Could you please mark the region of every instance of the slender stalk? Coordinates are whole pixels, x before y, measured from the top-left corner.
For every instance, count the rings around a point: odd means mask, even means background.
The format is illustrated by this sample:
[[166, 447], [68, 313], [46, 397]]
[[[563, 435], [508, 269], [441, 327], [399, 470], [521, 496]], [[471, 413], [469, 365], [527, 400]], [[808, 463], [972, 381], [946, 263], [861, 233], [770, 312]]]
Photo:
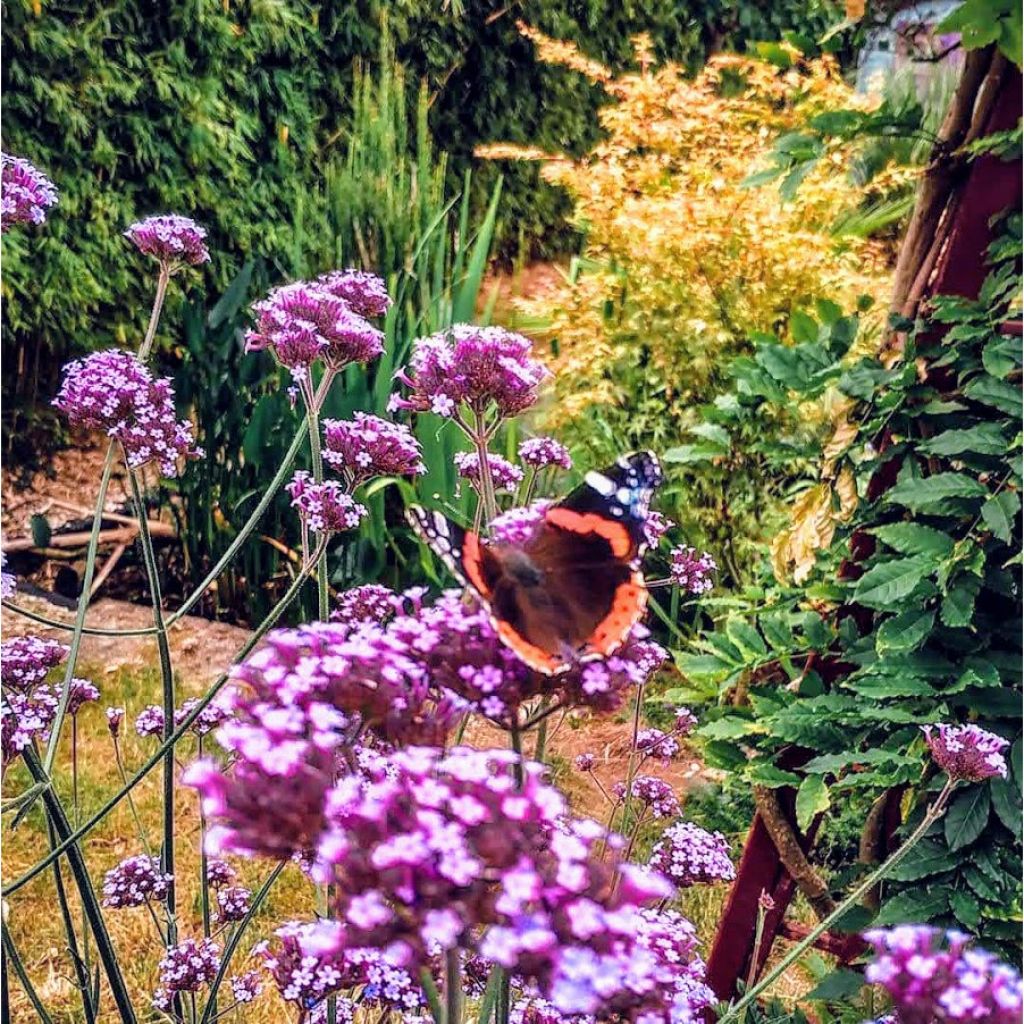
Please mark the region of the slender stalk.
[[[214, 699], [229, 677], [228, 673], [223, 673], [178, 725], [170, 738], [164, 741], [131, 779], [79, 828], [62, 837], [58, 846], [15, 880], [3, 888], [2, 895], [6, 897], [18, 891], [40, 874], [59, 856], [70, 850], [117, 806], [163, 759], [165, 755], [188, 730], [206, 706]], [[294, 599], [308, 575], [308, 570], [303, 570], [294, 579], [286, 592], [234, 657], [233, 665], [244, 659], [273, 626]], [[62, 806], [53, 792], [40, 764], [37, 779], [40, 792], [56, 802], [63, 814]]]
[[[307, 403], [307, 423], [314, 482], [318, 484], [323, 482], [323, 464], [320, 440], [319, 414], [316, 402], [310, 399]], [[329, 594], [327, 568], [326, 545], [321, 547], [317, 563], [317, 570], [318, 618], [324, 622], [329, 618]]]
[[[128, 466], [128, 473], [139, 522], [140, 538], [152, 602], [161, 675], [163, 702], [163, 739], [166, 744], [174, 732], [175, 688], [168, 640], [162, 610], [162, 597], [157, 563], [149, 529], [145, 505], [136, 474]], [[163, 795], [162, 870], [172, 878], [168, 883], [166, 902], [168, 918], [167, 944], [172, 945], [177, 942], [176, 911], [175, 858], [174, 854], [175, 838], [175, 771], [174, 748], [169, 746], [164, 756], [163, 769]]]
[[166, 264], [161, 264], [157, 282], [156, 292], [145, 336], [137, 355], [138, 359], [143, 363], [147, 359], [155, 339], [156, 330], [159, 322], [170, 278], [170, 269]]
[[6, 926], [2, 925], [0, 929], [5, 956], [10, 962], [41, 1024], [52, 1024], [52, 1019], [47, 1012], [33, 986], [18, 952]]
[[488, 526], [497, 513], [497, 506], [494, 485], [488, 458], [488, 433], [485, 427], [482, 414], [474, 411], [474, 429], [470, 432], [470, 436], [476, 449], [478, 460], [481, 496], [484, 508], [484, 525]]
[[[76, 829], [80, 824], [80, 809], [78, 769], [78, 743], [77, 714], [72, 714], [72, 779], [73, 801], [73, 824]], [[86, 986], [83, 990], [83, 999], [88, 1000], [88, 984], [90, 961], [89, 934], [83, 910], [82, 921], [83, 943], [83, 961], [85, 970]], [[62, 889], [59, 866], [55, 863], [54, 867], [58, 889]], [[51, 849], [56, 841], [50, 827]]]
[[[129, 789], [126, 793], [128, 805], [133, 818], [144, 850], [148, 856], [152, 857], [152, 850], [149, 843], [147, 834], [140, 817], [134, 800]], [[115, 753], [115, 760], [118, 768], [121, 781], [123, 786], [127, 786], [128, 778], [122, 757], [117, 736], [112, 736]], [[75, 822], [76, 832], [79, 827], [79, 823]]]
[[752, 1003], [815, 943], [820, 935], [829, 929], [897, 866], [923, 837], [931, 827], [942, 815], [949, 797], [957, 783], [948, 778], [946, 783], [936, 800], [926, 812], [921, 822], [900, 848], [896, 851], [847, 896], [838, 906], [786, 954], [772, 970], [767, 974], [720, 1018], [719, 1024], [725, 1024], [739, 1019], [740, 1012]]
[[456, 948], [447, 950], [445, 957], [445, 1024], [462, 1024], [464, 1007], [464, 1000], [462, 986], [460, 949]]
[[52, 727], [43, 762], [43, 767], [46, 777], [50, 775], [59, 745], [61, 730], [65, 719], [81, 641], [94, 573], [103, 514], [108, 489], [113, 470], [116, 451], [116, 442], [112, 440], [109, 444], [104, 462], [86, 557], [86, 563], [77, 610], [74, 630], [66, 665], [60, 700]]
[[644, 683], [641, 682], [637, 689], [636, 704], [634, 711], [630, 754], [628, 759], [626, 785], [623, 803], [622, 821], [621, 826], [625, 830], [629, 816], [632, 793], [632, 788], [637, 768], [636, 758], [637, 750], [637, 744], [644, 692]]
[[[136, 1018], [120, 969], [117, 956], [110, 939], [82, 853], [72, 838], [73, 833], [62, 804], [51, 788], [43, 789], [42, 797], [48, 818], [60, 842], [51, 852], [47, 862], [52, 863], [63, 849], [67, 849], [67, 857], [97, 948], [122, 1024], [135, 1024]], [[22, 754], [31, 775], [39, 782], [47, 777], [34, 748], [26, 747]]]
[[498, 993], [500, 968], [496, 968], [491, 971], [481, 1000], [477, 1024], [489, 1024], [494, 1011]]
[[[545, 714], [540, 718], [536, 736], [533, 758], [535, 761], [543, 763], [546, 752], [547, 739], [549, 719], [549, 715]], [[545, 695], [542, 699], [540, 707], [540, 712], [546, 712], [551, 702], [550, 696]]]
[[[74, 623], [64, 622], [23, 607], [9, 600], [3, 600], [0, 604], [5, 609], [30, 620], [50, 627], [68, 632], [74, 632]], [[151, 635], [154, 631], [153, 627], [142, 627], [135, 629], [113, 630], [85, 626], [82, 630], [83, 635], [92, 636], [111, 636], [122, 637]]]
[[[200, 842], [200, 862], [199, 866], [202, 919], [204, 937], [209, 938], [211, 933], [211, 921], [209, 891], [207, 876], [208, 859], [205, 847], [206, 827], [206, 821], [202, 798], [199, 800]], [[203, 736], [199, 735], [197, 742], [197, 757], [201, 760], [203, 756]]]
[[435, 1024], [445, 1024], [444, 1011], [436, 985], [432, 976], [427, 968], [422, 968], [420, 972], [420, 980]]
[[763, 905], [759, 902], [755, 928], [754, 942], [746, 982], [746, 990], [752, 988], [756, 980], [756, 975], [762, 940], [766, 911]]

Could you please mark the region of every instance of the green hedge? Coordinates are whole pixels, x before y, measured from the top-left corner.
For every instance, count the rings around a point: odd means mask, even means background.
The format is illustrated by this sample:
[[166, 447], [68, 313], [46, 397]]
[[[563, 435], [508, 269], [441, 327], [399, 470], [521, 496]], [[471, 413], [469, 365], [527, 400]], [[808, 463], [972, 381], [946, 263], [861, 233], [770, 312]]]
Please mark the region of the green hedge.
[[[477, 0], [323, 3], [306, 0], [190, 0], [161, 6], [128, 0], [67, 4], [15, 1], [7, 9], [3, 27], [4, 148], [34, 161], [56, 181], [62, 200], [45, 227], [4, 237], [3, 382], [5, 446], [25, 439], [67, 358], [98, 347], [135, 339], [143, 327], [152, 283], [119, 233], [136, 218], [170, 210], [192, 215], [210, 229], [214, 259], [201, 284], [222, 290], [247, 256], [291, 261], [296, 207], [304, 205], [305, 231], [316, 230], [321, 173], [345, 130], [353, 60], [373, 58], [379, 51], [383, 9], [411, 83], [423, 77], [435, 98], [431, 112], [435, 139], [453, 155], [449, 171], [459, 179], [477, 142], [501, 139], [581, 152], [593, 144], [599, 93], [573, 73], [540, 65], [514, 25], [520, 18], [557, 37], [574, 39], [596, 58], [618, 66], [630, 61], [632, 34], [650, 31], [658, 54], [696, 65], [709, 49], [773, 37], [796, 22], [804, 31], [824, 26], [834, 12], [828, 3], [647, 0]], [[562, 222], [565, 198], [537, 182], [535, 168], [508, 168], [501, 231], [506, 256], [527, 245], [537, 255], [568, 247], [573, 240]], [[498, 168], [486, 168], [473, 179], [481, 197], [488, 195]]]

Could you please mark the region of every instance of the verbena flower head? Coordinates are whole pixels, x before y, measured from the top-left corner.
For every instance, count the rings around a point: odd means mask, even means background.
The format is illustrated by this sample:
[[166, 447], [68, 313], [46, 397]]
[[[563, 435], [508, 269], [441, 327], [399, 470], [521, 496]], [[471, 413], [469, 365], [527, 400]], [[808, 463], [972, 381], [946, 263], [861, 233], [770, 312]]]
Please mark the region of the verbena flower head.
[[357, 412], [352, 420], [324, 419], [324, 461], [345, 475], [350, 487], [354, 487], [373, 476], [416, 476], [426, 472], [419, 443], [408, 427], [369, 414]]
[[17, 588], [17, 582], [16, 577], [12, 574], [2, 570], [6, 567], [6, 555], [0, 552], [0, 596], [4, 599], [8, 599], [14, 596]]
[[229, 980], [233, 998], [235, 1003], [243, 1005], [253, 1002], [262, 992], [262, 981], [258, 971], [250, 971], [243, 974], [232, 976]]
[[41, 224], [45, 222], [46, 211], [58, 201], [58, 193], [50, 179], [27, 160], [5, 154], [0, 154], [0, 163], [2, 170], [0, 185], [2, 210], [0, 214], [0, 233], [6, 233], [15, 223], [26, 223]]
[[735, 869], [729, 855], [729, 846], [720, 832], [711, 833], [690, 822], [680, 822], [667, 829], [654, 847], [649, 862], [649, 866], [665, 875], [681, 888], [723, 881], [731, 881], [735, 876]]
[[638, 731], [636, 741], [636, 749], [642, 756], [651, 757], [664, 761], [670, 761], [679, 753], [679, 745], [676, 738], [654, 727]]
[[285, 1001], [295, 1003], [305, 1009], [315, 1006], [350, 980], [343, 957], [332, 949], [313, 948], [318, 926], [314, 923], [288, 922], [275, 930], [276, 942], [261, 947], [259, 951], [280, 995]]
[[[214, 730], [228, 717], [229, 711], [224, 698], [219, 693], [214, 699], [204, 706], [190, 726], [191, 731], [198, 736], [205, 736]], [[182, 702], [181, 706], [175, 710], [174, 719], [175, 730], [179, 728], [186, 718], [199, 703], [199, 698], [188, 698]]]
[[[511, 491], [522, 482], [524, 475], [521, 469], [499, 456], [492, 454], [487, 454], [487, 464], [495, 489]], [[476, 452], [457, 452], [454, 457], [454, 462], [458, 475], [479, 486], [481, 482], [479, 457]]]
[[541, 362], [532, 357], [530, 343], [526, 338], [499, 327], [479, 327], [468, 324], [457, 324], [446, 330], [415, 341], [409, 367], [395, 376], [410, 389], [407, 397], [392, 396], [392, 407], [431, 411], [441, 416], [452, 418], [463, 404], [481, 415], [492, 409], [502, 418], [518, 415], [536, 402], [539, 388], [548, 372]]
[[596, 762], [594, 754], [588, 752], [584, 752], [576, 756], [573, 762], [575, 769], [581, 772], [591, 772]]
[[353, 269], [329, 272], [318, 278], [317, 283], [323, 290], [345, 302], [357, 314], [365, 318], [384, 316], [393, 303], [382, 278], [372, 273]]
[[199, 458], [203, 453], [194, 443], [192, 424], [188, 420], [177, 421], [175, 417], [174, 396], [169, 379], [154, 379], [147, 368], [130, 353], [109, 349], [69, 363], [64, 369], [64, 379], [59, 393], [53, 404], [65, 414], [72, 425], [92, 429], [102, 429], [121, 443], [130, 467], [135, 468], [156, 460], [165, 476], [176, 476], [178, 458]]
[[531, 540], [544, 518], [545, 511], [552, 505], [550, 501], [542, 499], [526, 507], [510, 509], [497, 515], [491, 520], [490, 527], [491, 537], [498, 543], [520, 546]]
[[220, 965], [220, 947], [210, 939], [199, 940], [188, 939], [168, 949], [159, 963], [159, 974], [161, 986], [154, 995], [154, 1006], [167, 1013], [170, 1009], [175, 995], [182, 992], [196, 992], [214, 980]]
[[219, 888], [231, 884], [236, 876], [235, 870], [224, 860], [217, 858], [208, 858], [206, 865], [206, 880], [208, 885], [213, 888]]
[[59, 704], [60, 692], [58, 688], [45, 683], [37, 683], [23, 690], [5, 689], [0, 700], [0, 716], [2, 723], [0, 730], [0, 744], [4, 766], [10, 762], [34, 741], [42, 742], [48, 739], [50, 727], [55, 717]]
[[520, 999], [512, 1006], [509, 1019], [511, 1024], [594, 1024], [594, 1018], [590, 1016], [570, 1015], [565, 1015], [547, 1000], [537, 995], [532, 995]]
[[152, 216], [131, 225], [123, 234], [143, 253], [157, 259], [169, 272], [174, 272], [186, 266], [192, 266], [207, 262], [211, 259], [205, 243], [207, 232], [193, 220], [187, 217], [172, 214]]
[[184, 781], [200, 790], [207, 814], [218, 823], [208, 834], [208, 852], [214, 855], [229, 851], [286, 858], [313, 847], [324, 824], [323, 801], [337, 771], [337, 759], [358, 732], [387, 743], [442, 742], [464, 707], [434, 686], [428, 671], [403, 642], [385, 629], [369, 625], [354, 631], [341, 624], [318, 623], [296, 629], [272, 631], [261, 648], [233, 670], [234, 687], [227, 694], [230, 717], [217, 731], [217, 740], [235, 759], [227, 775], [214, 763], [200, 761], [185, 772]]
[[688, 736], [696, 726], [698, 722], [697, 717], [688, 708], [682, 707], [676, 709], [673, 729], [679, 736]]
[[[631, 798], [639, 802], [642, 810], [649, 809], [655, 818], [672, 817], [679, 813], [679, 803], [670, 785], [662, 779], [644, 775], [636, 775], [633, 780], [631, 791]], [[626, 782], [617, 782], [613, 787], [613, 792], [621, 799], [625, 799], [627, 791]]]
[[643, 529], [645, 541], [649, 547], [656, 547], [664, 535], [677, 524], [656, 510], [650, 509], [647, 514]]
[[12, 638], [0, 644], [0, 680], [5, 688], [26, 690], [45, 679], [50, 670], [65, 659], [69, 650], [67, 646], [56, 641], [31, 635]]
[[138, 907], [151, 900], [160, 901], [166, 898], [173, 876], [162, 871], [159, 858], [142, 854], [126, 858], [105, 874], [103, 885], [103, 905], [110, 908]]
[[106, 707], [105, 712], [109, 730], [112, 736], [116, 738], [119, 734], [121, 724], [125, 714], [125, 708], [121, 707]]
[[251, 890], [241, 886], [225, 886], [217, 889], [216, 898], [218, 909], [217, 922], [233, 922], [242, 920], [248, 914], [251, 902]]
[[526, 440], [519, 445], [518, 452], [520, 461], [525, 465], [538, 469], [555, 466], [568, 470], [572, 468], [572, 460], [568, 449], [561, 443], [550, 437], [539, 437]]
[[140, 737], [163, 736], [165, 718], [163, 708], [157, 705], [146, 705], [136, 718], [135, 727], [137, 733]]
[[396, 614], [396, 594], [388, 587], [376, 584], [366, 584], [343, 592], [338, 596], [336, 609], [332, 612], [329, 620], [352, 627], [369, 623], [384, 624]]
[[947, 1022], [983, 1021], [987, 1024], [1019, 1024], [1024, 1003], [1020, 973], [983, 950], [969, 948], [970, 936], [956, 931], [946, 931], [923, 925], [904, 925], [889, 929], [874, 929], [864, 933], [864, 938], [874, 949], [875, 957], [865, 970], [865, 978], [869, 983], [883, 986], [888, 991], [901, 1024], [943, 1024]]
[[1008, 741], [973, 724], [963, 725], [951, 725], [941, 724], [936, 727], [924, 726], [923, 731], [935, 762], [953, 781], [979, 782], [994, 776], [1007, 777], [1007, 767], [1003, 752], [1009, 745]]
[[383, 334], [352, 309], [348, 303], [325, 289], [321, 284], [299, 281], [272, 290], [266, 298], [252, 306], [256, 317], [255, 328], [246, 334], [246, 348], [250, 351], [270, 348], [280, 363], [300, 378], [319, 358], [335, 370], [354, 362], [369, 362], [383, 352]]
[[670, 577], [674, 583], [686, 592], [699, 595], [707, 592], [713, 588], [712, 573], [718, 570], [713, 558], [707, 553], [699, 553], [692, 547], [679, 547], [672, 550], [671, 555]]
[[297, 471], [286, 488], [300, 517], [311, 531], [328, 534], [356, 529], [368, 513], [366, 508], [351, 497], [337, 481], [327, 481], [317, 484], [308, 471]]
[[77, 715], [85, 704], [98, 701], [100, 694], [98, 688], [92, 683], [86, 680], [74, 677], [71, 681], [67, 709], [68, 714]]

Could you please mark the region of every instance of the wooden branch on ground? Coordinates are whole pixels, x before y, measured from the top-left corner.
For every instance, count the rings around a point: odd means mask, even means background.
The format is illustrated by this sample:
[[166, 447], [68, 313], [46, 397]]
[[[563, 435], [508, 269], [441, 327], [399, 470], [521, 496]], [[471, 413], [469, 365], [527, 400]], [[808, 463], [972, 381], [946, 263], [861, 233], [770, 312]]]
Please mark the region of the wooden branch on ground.
[[[4, 553], [51, 549], [83, 547], [88, 545], [91, 535], [88, 530], [70, 533], [53, 535], [45, 548], [40, 548], [31, 537], [16, 539], [3, 544]], [[99, 544], [131, 544], [138, 535], [138, 527], [124, 526], [107, 530], [102, 530], [99, 535]], [[174, 539], [177, 535], [173, 527], [163, 522], [147, 521], [153, 538]]]

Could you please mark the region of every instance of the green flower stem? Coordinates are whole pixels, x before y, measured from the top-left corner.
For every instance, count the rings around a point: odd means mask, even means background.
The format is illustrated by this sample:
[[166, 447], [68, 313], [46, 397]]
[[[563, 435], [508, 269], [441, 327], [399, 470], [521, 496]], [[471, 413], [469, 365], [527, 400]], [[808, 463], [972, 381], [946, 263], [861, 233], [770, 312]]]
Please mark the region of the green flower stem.
[[895, 852], [873, 872], [803, 939], [792, 948], [770, 972], [766, 975], [720, 1018], [719, 1024], [726, 1024], [740, 1019], [740, 1013], [752, 1003], [815, 943], [820, 935], [829, 929], [870, 891], [890, 874], [924, 836], [930, 828], [942, 815], [956, 783], [948, 778], [946, 783], [936, 800], [926, 812], [921, 822], [900, 848]]
[[48, 777], [51, 773], [59, 745], [61, 731], [66, 715], [87, 612], [97, 556], [99, 537], [107, 492], [112, 474], [117, 446], [112, 439], [108, 446], [103, 467], [86, 557], [86, 563], [71, 644], [68, 656], [59, 704], [52, 727], [43, 762], [44, 773]]
[[427, 968], [421, 968], [420, 975], [421, 984], [433, 1019], [436, 1024], [445, 1024], [444, 1009], [434, 980]]
[[153, 305], [145, 336], [137, 355], [140, 362], [145, 362], [151, 351], [170, 279], [170, 270], [165, 264], [161, 264]]
[[623, 804], [621, 827], [625, 830], [629, 817], [633, 784], [638, 765], [636, 761], [638, 736], [644, 695], [644, 686], [642, 682], [638, 687], [634, 712], [630, 754], [628, 759], [626, 785]]
[[483, 415], [475, 411], [474, 416], [475, 429], [469, 433], [475, 447], [478, 459], [478, 468], [480, 480], [480, 489], [484, 510], [484, 525], [488, 527], [497, 514], [497, 504], [493, 480], [488, 459], [488, 432], [485, 427]]
[[[42, 792], [45, 811], [59, 842], [41, 864], [48, 865], [66, 848], [68, 862], [76, 883], [79, 894], [115, 1004], [123, 1024], [135, 1024], [136, 1018], [120, 969], [119, 962], [108, 933], [83, 856], [73, 837], [73, 833], [62, 804], [50, 786]], [[23, 751], [23, 757], [31, 775], [37, 781], [42, 781], [47, 777], [34, 749], [30, 746]]]
[[268, 896], [273, 885], [289, 862], [283, 860], [273, 870], [252, 900], [248, 912], [233, 931], [225, 946], [217, 973], [211, 985], [210, 992], [199, 1024], [209, 1024], [217, 1016], [216, 1003], [218, 993], [230, 967], [231, 961], [243, 935]]
[[[134, 776], [79, 828], [62, 837], [58, 846], [18, 878], [3, 888], [2, 895], [7, 897], [21, 889], [43, 871], [59, 856], [70, 850], [117, 806], [151, 771], [186, 733], [207, 705], [214, 699], [230, 676], [224, 672], [176, 727], [174, 733], [160, 745]], [[297, 595], [310, 571], [305, 568], [298, 573], [286, 592], [251, 636], [235, 655], [233, 665], [245, 658], [273, 626]], [[60, 805], [59, 801], [52, 792], [49, 782], [39, 765], [39, 774], [33, 773], [39, 784], [39, 791]]]
[[[126, 799], [144, 850], [148, 857], [153, 857], [147, 834], [130, 791], [126, 792]], [[115, 754], [115, 761], [117, 765], [122, 785], [126, 786], [128, 782], [127, 774], [122, 757], [118, 740], [116, 736], [112, 736]], [[79, 824], [76, 820], [75, 827], [79, 829]]]
[[[137, 476], [129, 466], [128, 473], [139, 522], [140, 538], [152, 602], [161, 675], [163, 702], [163, 739], [166, 744], [174, 732], [175, 698], [175, 687], [168, 640], [161, 606], [162, 598], [158, 567], [149, 529], [145, 504]], [[163, 803], [162, 870], [173, 878], [168, 883], [166, 902], [168, 918], [168, 944], [173, 946], [177, 942], [176, 914], [175, 856], [175, 766], [173, 744], [165, 752], [163, 764]]]
[[[208, 859], [205, 847], [206, 831], [206, 820], [202, 800], [199, 798], [200, 844], [200, 862], [199, 866], [202, 920], [204, 937], [209, 938], [211, 934], [211, 922], [209, 888], [207, 877]], [[203, 756], [203, 738], [200, 734], [197, 740], [197, 757], [201, 760]]]
[[5, 956], [10, 962], [41, 1024], [52, 1024], [52, 1019], [47, 1012], [33, 986], [7, 928], [4, 924], [0, 929]]
[[463, 1024], [464, 1000], [462, 988], [461, 962], [459, 947], [445, 951], [445, 975], [444, 979], [445, 995], [445, 1024]]
[[[292, 466], [307, 432], [304, 424], [297, 430], [290, 447], [274, 477], [267, 486], [249, 518], [207, 575], [177, 610], [166, 617], [165, 623], [168, 627], [187, 614], [199, 601], [203, 594], [225, 569], [258, 525], [264, 514], [275, 498]], [[54, 619], [22, 607], [10, 601], [3, 601], [3, 607], [29, 619], [54, 628], [70, 631], [75, 629], [75, 625]], [[87, 627], [83, 626], [82, 633], [86, 635], [105, 636], [143, 636], [155, 634], [155, 626], [117, 630]]]
[[[315, 400], [307, 401], [307, 421], [313, 476], [315, 484], [322, 484], [324, 477], [320, 438], [320, 431], [318, 407]], [[318, 618], [325, 622], [329, 616], [329, 599], [326, 545], [322, 545], [316, 562], [317, 568], [316, 576], [318, 600]]]
[[489, 1024], [495, 1009], [499, 986], [501, 969], [496, 968], [491, 971], [481, 1000], [478, 1017], [478, 1024]]

